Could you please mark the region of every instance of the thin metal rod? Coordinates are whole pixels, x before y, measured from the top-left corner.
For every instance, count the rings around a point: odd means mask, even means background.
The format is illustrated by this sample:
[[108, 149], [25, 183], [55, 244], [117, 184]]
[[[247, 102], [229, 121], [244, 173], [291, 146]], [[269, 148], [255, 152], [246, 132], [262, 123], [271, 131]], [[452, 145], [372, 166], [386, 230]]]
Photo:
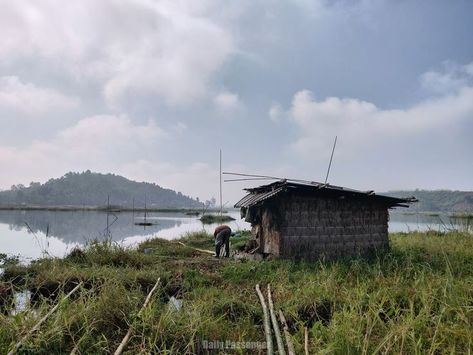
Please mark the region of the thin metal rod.
[[220, 171], [219, 175], [220, 183], [220, 216], [222, 216], [223, 211], [223, 207], [222, 203], [223, 199], [222, 194], [222, 150], [220, 149]]
[[228, 182], [243, 181], [253, 181], [270, 180], [276, 180], [273, 178], [240, 178], [238, 179], [225, 179], [224, 182]]
[[281, 178], [272, 176], [259, 175], [249, 174], [238, 173], [228, 172], [224, 172], [221, 174], [228, 175], [233, 175], [237, 176], [252, 177], [262, 178], [279, 179], [283, 179], [285, 178]]
[[110, 194], [108, 194], [107, 203], [107, 217], [106, 224], [107, 222], [106, 232], [107, 238], [109, 235], [109, 220], [110, 204]]
[[145, 200], [144, 205], [144, 224], [148, 223], [147, 222], [147, 197], [145, 193], [144, 200]]
[[332, 151], [328, 168], [326, 178], [324, 183], [326, 184], [328, 179], [331, 167], [333, 157], [337, 141], [337, 135], [335, 138], [333, 147]]
[[221, 174], [227, 175], [231, 175], [247, 177], [251, 177], [265, 179], [284, 180], [302, 183], [310, 184], [314, 185], [315, 184], [319, 185], [321, 183], [313, 181], [298, 179], [294, 179], [282, 177], [278, 177], [261, 175], [248, 174], [238, 173], [228, 172], [224, 172]]

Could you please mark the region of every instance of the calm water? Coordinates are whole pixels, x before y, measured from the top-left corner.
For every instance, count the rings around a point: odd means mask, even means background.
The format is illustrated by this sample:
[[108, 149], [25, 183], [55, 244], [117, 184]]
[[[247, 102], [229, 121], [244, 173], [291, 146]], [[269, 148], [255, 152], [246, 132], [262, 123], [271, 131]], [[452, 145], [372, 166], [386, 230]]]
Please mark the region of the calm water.
[[[0, 253], [5, 253], [9, 255], [19, 255], [21, 260], [25, 262], [45, 255], [62, 256], [76, 246], [83, 245], [87, 240], [96, 239], [103, 239], [107, 237], [107, 212], [84, 212], [18, 211], [0, 211]], [[167, 239], [177, 238], [186, 232], [205, 230], [211, 233], [217, 225], [203, 225], [196, 216], [190, 216], [180, 213], [149, 213], [148, 220], [157, 224], [149, 227], [137, 226], [133, 223], [143, 221], [143, 214], [124, 213], [108, 214], [109, 228], [109, 233], [112, 239], [126, 246], [131, 246], [152, 237], [159, 237]], [[389, 224], [389, 232], [420, 230], [445, 230], [453, 226], [453, 222], [446, 216], [407, 215], [392, 213]], [[234, 229], [249, 229], [250, 225], [239, 218], [239, 212], [233, 212], [229, 214], [237, 220], [228, 224]]]

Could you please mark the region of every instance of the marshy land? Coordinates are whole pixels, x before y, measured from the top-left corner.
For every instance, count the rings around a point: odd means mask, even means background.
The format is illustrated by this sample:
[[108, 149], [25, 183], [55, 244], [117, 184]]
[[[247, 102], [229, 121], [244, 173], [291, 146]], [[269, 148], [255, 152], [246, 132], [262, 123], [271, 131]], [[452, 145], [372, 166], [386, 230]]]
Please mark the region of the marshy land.
[[[57, 303], [60, 307], [19, 348], [22, 353], [113, 353], [132, 324], [133, 331], [124, 353], [189, 354], [213, 352], [203, 348], [204, 341], [264, 342], [263, 313], [255, 289], [257, 283], [265, 290], [267, 284], [271, 284], [275, 309], [284, 311], [296, 353], [302, 353], [304, 346], [304, 327], [308, 328], [310, 353], [470, 353], [473, 349], [473, 236], [467, 232], [425, 232], [395, 233], [390, 235], [391, 251], [365, 258], [310, 262], [283, 260], [250, 261], [217, 259], [196, 249], [213, 250], [213, 238], [205, 233], [186, 234], [179, 240], [151, 239], [130, 250], [112, 242], [91, 242], [81, 249], [75, 249], [63, 258], [40, 259], [26, 266], [6, 259], [1, 283], [0, 352], [6, 353]], [[142, 304], [159, 277], [161, 281], [147, 307], [137, 316]], [[218, 351], [230, 353], [266, 353], [264, 349], [226, 349]], [[248, 233], [231, 241], [233, 250], [241, 249], [248, 237]], [[30, 296], [27, 304], [20, 308], [14, 302], [25, 291]], [[62, 297], [79, 284], [79, 289], [66, 301]]]

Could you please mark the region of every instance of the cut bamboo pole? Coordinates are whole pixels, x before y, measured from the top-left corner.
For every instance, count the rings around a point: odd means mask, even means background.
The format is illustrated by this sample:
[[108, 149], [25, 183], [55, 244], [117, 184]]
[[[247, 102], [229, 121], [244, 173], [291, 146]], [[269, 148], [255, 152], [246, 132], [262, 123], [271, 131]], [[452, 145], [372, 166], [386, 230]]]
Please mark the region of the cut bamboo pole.
[[305, 338], [304, 347], [305, 355], [309, 355], [309, 339], [308, 328], [306, 325], [304, 328], [304, 340]]
[[179, 242], [177, 243], [183, 246], [188, 247], [194, 250], [195, 250], [203, 253], [212, 254], [213, 256], [214, 252], [209, 250], [196, 248], [188, 246], [185, 244], [181, 242]]
[[76, 345], [72, 350], [70, 354], [71, 355], [76, 355], [78, 352], [78, 346]]
[[282, 324], [288, 349], [288, 354], [291, 355], [295, 355], [295, 349], [291, 339], [291, 335], [290, 335], [288, 326], [282, 310], [279, 310], [279, 315], [281, 324]]
[[[120, 355], [123, 351], [129, 340], [130, 339], [133, 328], [133, 324], [131, 324], [125, 336], [114, 353], [114, 355]], [[143, 305], [137, 315], [138, 319], [148, 304], [150, 300], [152, 295], [158, 286], [160, 282], [160, 278], [158, 278], [158, 279], [154, 286], [147, 296]]]
[[77, 291], [82, 284], [82, 282], [81, 282], [72, 290], [61, 300], [42, 318], [36, 324], [19, 342], [18, 341], [9, 353], [8, 351], [8, 355], [12, 355], [16, 353], [17, 351], [26, 340], [36, 331], [40, 328], [41, 324], [45, 322], [49, 317], [51, 315], [57, 310], [59, 306], [62, 302], [70, 297], [73, 293]]
[[281, 336], [281, 332], [279, 326], [274, 309], [274, 306], [272, 298], [270, 284], [268, 284], [267, 287], [268, 297], [268, 301], [270, 313], [272, 324], [276, 338], [278, 350], [278, 354], [282, 355], [286, 355], [286, 351], [285, 350], [283, 341]]
[[256, 286], [256, 291], [258, 295], [263, 311], [264, 319], [264, 326], [266, 339], [267, 347], [267, 354], [269, 355], [273, 355], [274, 353], [274, 349], [271, 334], [271, 327], [267, 306], [260, 288], [258, 283]]

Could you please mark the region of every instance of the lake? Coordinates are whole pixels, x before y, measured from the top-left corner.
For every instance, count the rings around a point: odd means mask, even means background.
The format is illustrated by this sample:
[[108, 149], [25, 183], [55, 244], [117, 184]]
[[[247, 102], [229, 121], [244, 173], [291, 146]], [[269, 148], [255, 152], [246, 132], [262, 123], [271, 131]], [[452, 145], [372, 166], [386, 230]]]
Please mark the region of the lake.
[[[135, 225], [135, 222], [143, 221], [143, 213], [111, 213], [91, 211], [0, 211], [0, 253], [5, 253], [10, 256], [19, 255], [22, 262], [27, 262], [33, 259], [48, 255], [61, 257], [77, 246], [83, 245], [89, 240], [96, 239], [103, 240], [109, 235], [113, 240], [127, 246], [133, 246], [144, 240], [154, 237], [169, 239], [178, 238], [186, 232], [205, 230], [212, 233], [217, 224], [203, 225], [196, 216], [189, 216], [183, 213], [148, 213], [148, 221], [156, 224], [144, 227]], [[389, 224], [389, 232], [404, 232], [416, 230], [427, 230], [431, 229], [444, 231], [452, 227], [461, 228], [458, 220], [452, 220], [447, 215], [433, 216], [422, 214], [409, 215], [398, 213], [391, 213]], [[236, 220], [228, 223], [233, 230], [250, 229], [250, 225], [241, 219], [238, 211], [228, 213]], [[107, 232], [107, 218], [109, 226]]]

